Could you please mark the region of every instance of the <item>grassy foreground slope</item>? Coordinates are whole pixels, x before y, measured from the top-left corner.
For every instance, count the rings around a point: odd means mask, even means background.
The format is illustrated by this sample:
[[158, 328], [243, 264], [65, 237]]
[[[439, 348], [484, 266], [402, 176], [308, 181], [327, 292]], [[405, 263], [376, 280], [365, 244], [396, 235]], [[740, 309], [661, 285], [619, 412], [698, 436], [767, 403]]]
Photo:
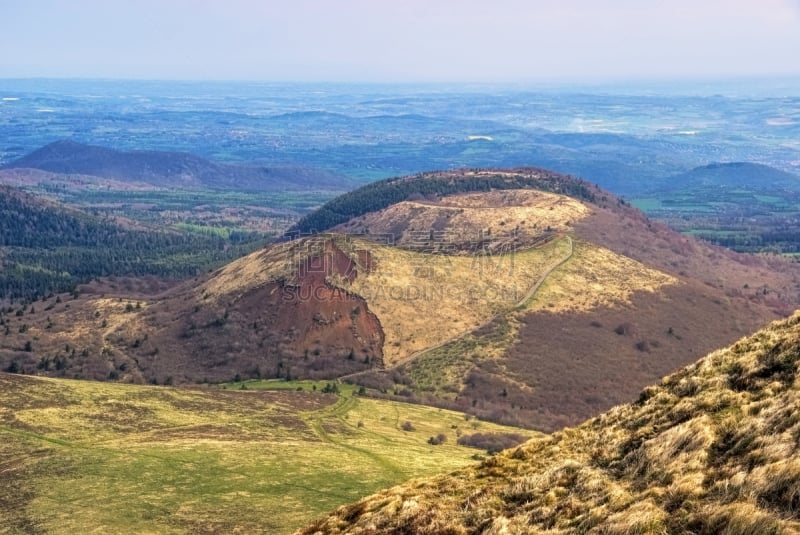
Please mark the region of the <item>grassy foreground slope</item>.
[[800, 385], [797, 378], [800, 361], [800, 313], [710, 355], [643, 391], [636, 403], [620, 406], [583, 424], [525, 444], [473, 467], [452, 474], [398, 486], [340, 509], [300, 533], [325, 533], [384, 534], [417, 533], [483, 534], [540, 533], [656, 534], [671, 533], [716, 534], [763, 534], [798, 533], [800, 500]]
[[[470, 463], [476, 450], [456, 445], [456, 435], [509, 429], [465, 418], [461, 413], [360, 398], [345, 390], [337, 395], [312, 392], [312, 383], [280, 383], [305, 390], [251, 390], [276, 384], [248, 383], [249, 391], [175, 389], [64, 380], [0, 374], [0, 534], [32, 533], [286, 533], [321, 514], [378, 489], [415, 477], [450, 471]], [[429, 445], [428, 438], [442, 434], [447, 438], [441, 445]], [[414, 430], [402, 429], [407, 421]]]

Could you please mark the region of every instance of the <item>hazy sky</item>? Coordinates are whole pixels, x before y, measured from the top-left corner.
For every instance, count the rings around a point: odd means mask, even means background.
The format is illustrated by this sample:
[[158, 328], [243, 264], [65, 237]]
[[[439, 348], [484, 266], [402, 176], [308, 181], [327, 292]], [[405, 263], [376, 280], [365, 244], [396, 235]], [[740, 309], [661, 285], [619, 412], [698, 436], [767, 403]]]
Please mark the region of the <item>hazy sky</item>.
[[49, 76], [184, 79], [228, 79], [308, 81], [474, 81], [478, 82], [591, 81], [639, 78], [705, 77], [800, 74], [800, 0], [343, 0], [0, 0], [0, 78]]

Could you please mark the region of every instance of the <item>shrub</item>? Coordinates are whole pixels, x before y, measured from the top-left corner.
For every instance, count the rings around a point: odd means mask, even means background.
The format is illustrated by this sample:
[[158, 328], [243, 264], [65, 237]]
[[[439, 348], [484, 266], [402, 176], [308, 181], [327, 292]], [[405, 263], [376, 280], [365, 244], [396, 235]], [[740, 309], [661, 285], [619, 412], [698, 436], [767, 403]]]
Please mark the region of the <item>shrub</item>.
[[508, 448], [516, 446], [528, 440], [528, 438], [523, 435], [515, 433], [479, 433], [481, 432], [461, 436], [457, 441], [458, 445], [487, 450], [488, 453], [495, 453]]
[[406, 421], [402, 424], [401, 429], [404, 431], [411, 432], [416, 430], [416, 429], [411, 422], [407, 421]]
[[446, 440], [446, 436], [444, 434], [440, 433], [434, 437], [430, 437], [427, 442], [432, 445], [438, 445], [442, 444], [447, 441]]
[[624, 322], [616, 327], [614, 330], [615, 333], [619, 335], [624, 335], [626, 336], [632, 334], [634, 329], [632, 324], [628, 322]]
[[334, 394], [339, 392], [338, 384], [334, 383], [328, 383], [323, 387], [322, 392], [325, 393], [332, 393]]

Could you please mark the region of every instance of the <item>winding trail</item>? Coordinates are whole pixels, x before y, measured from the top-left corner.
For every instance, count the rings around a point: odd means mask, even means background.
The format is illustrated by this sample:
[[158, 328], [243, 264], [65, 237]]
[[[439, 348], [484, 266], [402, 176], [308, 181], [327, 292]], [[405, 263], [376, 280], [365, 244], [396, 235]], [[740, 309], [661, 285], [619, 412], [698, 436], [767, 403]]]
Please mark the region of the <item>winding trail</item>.
[[562, 266], [572, 258], [574, 254], [574, 242], [570, 236], [565, 236], [565, 237], [569, 244], [569, 250], [568, 254], [556, 263], [546, 270], [538, 280], [531, 288], [525, 296], [514, 308], [520, 308], [527, 304], [530, 300], [534, 298], [541, 286], [554, 271]]
[[399, 467], [387, 456], [381, 455], [370, 450], [353, 445], [344, 440], [337, 439], [335, 435], [325, 430], [325, 419], [334, 419], [346, 427], [356, 428], [346, 421], [345, 416], [359, 403], [355, 397], [337, 393], [338, 399], [334, 404], [322, 409], [301, 414], [300, 416], [314, 433], [323, 441], [362, 456], [384, 471], [388, 477], [400, 480], [406, 476], [403, 470]]
[[[529, 301], [533, 299], [542, 285], [553, 272], [561, 267], [573, 257], [574, 253], [574, 242], [570, 236], [564, 236], [569, 244], [569, 250], [567, 254], [552, 265], [545, 271], [531, 287], [522, 299], [511, 308], [513, 309], [519, 309], [525, 306]], [[501, 315], [508, 312], [502, 312], [497, 314], [480, 326], [471, 328], [455, 335], [435, 345], [415, 352], [391, 366], [378, 371], [392, 371], [422, 356], [458, 340], [476, 330], [491, 323]], [[370, 369], [342, 376], [338, 380], [344, 380], [360, 376], [377, 370]]]

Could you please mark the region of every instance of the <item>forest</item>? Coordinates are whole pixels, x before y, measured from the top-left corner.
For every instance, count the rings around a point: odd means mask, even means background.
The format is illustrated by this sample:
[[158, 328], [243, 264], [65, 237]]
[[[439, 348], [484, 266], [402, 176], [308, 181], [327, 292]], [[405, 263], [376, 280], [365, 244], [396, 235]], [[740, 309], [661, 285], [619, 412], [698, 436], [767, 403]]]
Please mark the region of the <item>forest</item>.
[[182, 278], [195, 275], [251, 252], [266, 242], [265, 235], [255, 232], [239, 232], [217, 235], [212, 233], [180, 232], [171, 230], [135, 229], [125, 228], [112, 219], [94, 217], [79, 211], [67, 209], [9, 188], [0, 190], [0, 247], [2, 251], [0, 277], [0, 299], [35, 299], [52, 292], [71, 291], [76, 285], [96, 277], [154, 275], [165, 278]]

